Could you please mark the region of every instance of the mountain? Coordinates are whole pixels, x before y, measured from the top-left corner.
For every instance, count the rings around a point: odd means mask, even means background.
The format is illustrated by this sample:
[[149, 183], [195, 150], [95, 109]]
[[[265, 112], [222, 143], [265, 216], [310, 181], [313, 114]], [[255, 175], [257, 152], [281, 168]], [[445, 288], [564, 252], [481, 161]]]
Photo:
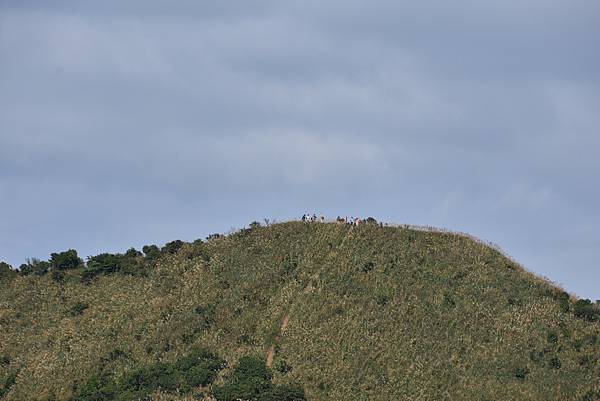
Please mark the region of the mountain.
[[102, 254], [83, 263], [74, 250], [53, 254], [48, 261], [31, 260], [18, 275], [0, 264], [0, 399], [4, 401], [95, 400], [131, 400], [150, 396], [157, 400], [231, 399], [246, 391], [245, 397], [260, 400], [553, 400], [600, 401], [600, 307], [586, 300], [578, 300], [549, 282], [529, 272], [497, 250], [463, 235], [370, 224], [351, 226], [346, 224], [289, 222], [264, 226], [258, 224], [229, 235], [217, 235], [190, 243], [174, 241], [161, 248], [147, 245], [142, 253], [132, 249], [121, 255]]

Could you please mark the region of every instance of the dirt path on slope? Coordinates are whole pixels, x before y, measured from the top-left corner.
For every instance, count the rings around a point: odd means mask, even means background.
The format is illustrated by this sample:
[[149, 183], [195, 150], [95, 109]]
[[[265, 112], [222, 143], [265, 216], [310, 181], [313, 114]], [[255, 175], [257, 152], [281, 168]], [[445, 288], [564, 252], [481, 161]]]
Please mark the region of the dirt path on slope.
[[267, 354], [266, 361], [266, 363], [269, 368], [272, 367], [274, 355], [275, 355], [275, 347], [277, 343], [281, 340], [282, 335], [286, 329], [289, 322], [289, 315], [285, 315], [283, 319], [280, 327], [279, 334], [275, 337], [275, 341], [274, 343], [270, 348]]
[[[266, 356], [266, 365], [270, 368], [272, 367], [273, 361], [275, 354], [276, 345], [280, 342], [282, 336], [288, 325], [290, 316], [289, 314], [286, 314], [283, 319], [280, 327], [279, 334], [275, 338], [274, 342], [269, 349]], [[315, 287], [312, 283], [319, 279], [319, 274], [317, 271], [311, 278], [311, 279], [302, 292], [304, 294], [308, 294], [313, 291]], [[349, 230], [347, 234], [343, 239], [339, 247], [341, 248], [345, 243], [347, 238], [350, 237], [351, 231]]]
[[[281, 338], [289, 323], [290, 315], [286, 314], [283, 319], [280, 327], [279, 334], [275, 338], [274, 342], [269, 349], [266, 356], [266, 363], [268, 367], [272, 367], [275, 351], [276, 345], [280, 342]], [[311, 277], [311, 280], [302, 291], [303, 294], [307, 294], [311, 292], [314, 288], [311, 281], [318, 279], [318, 273]]]

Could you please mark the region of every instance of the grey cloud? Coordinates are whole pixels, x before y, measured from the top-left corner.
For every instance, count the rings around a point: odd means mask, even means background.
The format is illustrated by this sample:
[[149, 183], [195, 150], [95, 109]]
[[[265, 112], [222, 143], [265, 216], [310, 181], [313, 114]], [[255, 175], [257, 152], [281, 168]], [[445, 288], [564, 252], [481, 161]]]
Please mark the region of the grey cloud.
[[588, 297], [600, 298], [591, 278], [600, 278], [594, 229], [600, 221], [596, 206], [600, 118], [596, 117], [600, 104], [598, 2], [582, 0], [566, 3], [542, 1], [376, 2], [352, 1], [250, 1], [237, 4], [221, 2], [112, 1], [4, 2], [0, 8], [0, 257], [16, 265], [28, 258], [75, 245], [84, 254], [182, 238], [188, 240], [264, 217], [290, 218], [309, 209], [329, 214], [372, 215], [393, 221], [436, 225], [473, 233], [498, 243], [533, 270], [563, 283], [570, 290]]

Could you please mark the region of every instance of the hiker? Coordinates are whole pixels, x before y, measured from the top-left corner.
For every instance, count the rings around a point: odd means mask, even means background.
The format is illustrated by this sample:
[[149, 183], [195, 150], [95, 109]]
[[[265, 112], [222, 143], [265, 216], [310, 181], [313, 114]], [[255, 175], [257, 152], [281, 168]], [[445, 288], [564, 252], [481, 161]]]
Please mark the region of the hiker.
[[303, 214], [301, 220], [303, 222], [307, 221], [306, 220], [306, 214]]
[[325, 218], [323, 214], [322, 213], [320, 219], [322, 224], [323, 223], [325, 222]]

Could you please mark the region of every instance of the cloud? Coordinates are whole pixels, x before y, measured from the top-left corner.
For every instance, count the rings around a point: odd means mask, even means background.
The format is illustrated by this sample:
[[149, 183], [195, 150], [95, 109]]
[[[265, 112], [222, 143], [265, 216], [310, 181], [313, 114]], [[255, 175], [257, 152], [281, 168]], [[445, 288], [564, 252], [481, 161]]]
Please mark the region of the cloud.
[[0, 170], [0, 256], [14, 263], [73, 245], [88, 253], [180, 238], [190, 239], [263, 217], [291, 217], [311, 209], [332, 214], [374, 215], [392, 221], [438, 225], [470, 232], [500, 244], [535, 271], [565, 283], [567, 288], [592, 298], [597, 291], [584, 276], [598, 277], [595, 246], [589, 239], [600, 218], [596, 210], [599, 136], [600, 74], [598, 2], [581, 0], [563, 4], [543, 1], [367, 2], [362, 0], [315, 2], [247, 1], [237, 4], [185, 1], [27, 2], [4, 2], [0, 8]]

